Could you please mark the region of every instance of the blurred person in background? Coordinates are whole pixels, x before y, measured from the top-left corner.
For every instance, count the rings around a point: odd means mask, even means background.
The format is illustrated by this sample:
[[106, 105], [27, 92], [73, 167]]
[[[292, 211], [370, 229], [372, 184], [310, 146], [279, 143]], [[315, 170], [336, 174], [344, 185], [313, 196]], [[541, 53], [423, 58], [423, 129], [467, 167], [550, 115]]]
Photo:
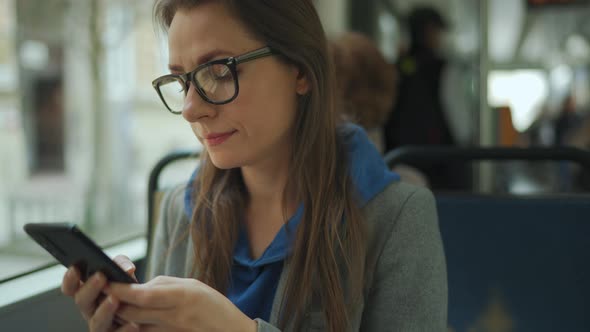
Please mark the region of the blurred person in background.
[[[345, 118], [362, 126], [366, 129], [372, 141], [382, 154], [386, 152], [383, 131], [383, 127], [391, 112], [395, 99], [395, 66], [388, 63], [376, 44], [365, 35], [355, 32], [348, 32], [330, 42], [335, 68], [337, 92], [338, 109]], [[429, 186], [426, 177], [415, 168], [405, 165], [400, 165], [393, 169], [404, 181], [423, 186]]]
[[[576, 129], [572, 131], [566, 139], [566, 144], [570, 146], [576, 147], [581, 149], [590, 150], [590, 115], [588, 114], [580, 120], [581, 122]], [[590, 171], [579, 169], [574, 176], [574, 188], [580, 191], [590, 191]]]
[[[409, 145], [423, 145], [456, 146], [457, 142], [453, 136], [441, 96], [441, 84], [443, 72], [447, 62], [442, 54], [443, 39], [448, 25], [441, 15], [435, 9], [428, 7], [416, 7], [410, 13], [407, 21], [411, 39], [409, 49], [406, 54], [402, 54], [397, 65], [399, 76], [399, 81], [397, 87], [397, 98], [392, 111], [384, 127], [387, 150]], [[470, 172], [460, 165], [440, 164], [436, 165], [417, 165], [427, 176], [429, 182], [434, 189], [462, 189], [470, 186]]]
[[[571, 94], [565, 100], [561, 113], [555, 123], [555, 136], [556, 144], [566, 146], [575, 147], [581, 149], [590, 150], [590, 113], [581, 113], [577, 111], [574, 97]], [[570, 179], [571, 185], [567, 187], [578, 191], [590, 191], [590, 171], [577, 167], [567, 168], [569, 177], [566, 180]], [[562, 166], [562, 175], [563, 171], [564, 166]]]
[[444, 114], [441, 98], [441, 76], [447, 61], [441, 55], [442, 40], [447, 24], [439, 13], [430, 7], [421, 7], [412, 10], [408, 18], [411, 41], [408, 53], [401, 56], [398, 63], [399, 83], [397, 89], [397, 98], [394, 109], [385, 126], [385, 131], [387, 142], [386, 146], [388, 150], [401, 146], [410, 144], [431, 145], [453, 145], [454, 141]]
[[560, 113], [554, 123], [554, 144], [558, 146], [565, 145], [567, 144], [567, 138], [575, 133], [578, 127], [580, 126], [582, 118], [577, 114], [576, 109], [576, 104], [574, 96], [572, 94], [568, 94], [563, 101], [562, 106]]

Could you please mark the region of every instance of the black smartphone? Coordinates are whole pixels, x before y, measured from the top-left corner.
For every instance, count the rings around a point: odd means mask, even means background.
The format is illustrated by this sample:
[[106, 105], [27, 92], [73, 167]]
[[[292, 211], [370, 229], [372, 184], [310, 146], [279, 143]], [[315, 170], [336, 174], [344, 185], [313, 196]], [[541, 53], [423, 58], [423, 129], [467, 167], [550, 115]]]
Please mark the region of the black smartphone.
[[122, 269], [102, 251], [102, 249], [83, 233], [79, 230], [75, 224], [67, 223], [29, 223], [24, 226], [24, 231], [62, 264], [67, 267], [76, 266], [80, 272], [82, 281], [85, 281], [95, 273], [99, 271], [103, 273], [109, 281], [125, 283], [136, 283], [136, 281]]

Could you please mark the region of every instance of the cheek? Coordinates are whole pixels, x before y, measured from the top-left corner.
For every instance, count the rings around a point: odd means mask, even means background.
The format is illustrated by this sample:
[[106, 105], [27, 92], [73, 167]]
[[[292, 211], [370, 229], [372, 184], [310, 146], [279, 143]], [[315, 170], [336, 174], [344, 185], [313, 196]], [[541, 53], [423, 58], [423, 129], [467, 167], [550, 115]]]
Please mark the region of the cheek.
[[270, 143], [281, 136], [284, 136], [291, 128], [294, 122], [296, 109], [295, 104], [295, 99], [291, 99], [288, 94], [281, 93], [272, 87], [259, 86], [251, 96], [244, 100], [243, 107], [240, 111], [241, 122], [246, 129], [250, 137], [260, 141], [267, 142], [262, 144]]
[[273, 75], [266, 75], [262, 74], [252, 79], [252, 83], [245, 85], [236, 101], [244, 111], [242, 114], [247, 117], [247, 121], [251, 124], [255, 122], [262, 126], [275, 126], [282, 127], [290, 125], [293, 121], [295, 114], [297, 103], [297, 96], [295, 90], [295, 81], [283, 73], [280, 72]]

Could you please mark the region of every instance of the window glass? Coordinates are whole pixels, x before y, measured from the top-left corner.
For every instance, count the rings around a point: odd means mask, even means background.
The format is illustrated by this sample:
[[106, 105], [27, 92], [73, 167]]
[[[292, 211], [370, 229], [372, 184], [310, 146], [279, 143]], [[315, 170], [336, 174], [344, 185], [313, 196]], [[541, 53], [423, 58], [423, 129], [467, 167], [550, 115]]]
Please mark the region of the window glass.
[[[22, 226], [29, 222], [72, 222], [77, 224], [102, 246], [145, 234], [147, 215], [147, 187], [149, 171], [161, 157], [175, 150], [200, 149], [200, 145], [182, 117], [173, 115], [165, 109], [151, 85], [153, 78], [168, 73], [165, 34], [155, 35], [151, 15], [152, 2], [103, 0], [71, 1], [0, 0], [0, 282], [55, 261], [25, 235]], [[187, 170], [183, 168], [173, 179], [177, 182], [189, 177]]]

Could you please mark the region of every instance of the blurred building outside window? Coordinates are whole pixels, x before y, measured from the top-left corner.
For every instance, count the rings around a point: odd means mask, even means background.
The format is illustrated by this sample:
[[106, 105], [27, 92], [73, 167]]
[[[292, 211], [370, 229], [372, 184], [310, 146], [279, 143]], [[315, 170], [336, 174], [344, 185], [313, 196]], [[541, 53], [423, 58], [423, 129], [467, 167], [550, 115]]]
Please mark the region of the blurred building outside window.
[[[110, 0], [0, 0], [0, 281], [53, 262], [52, 258], [25, 235], [21, 227], [28, 222], [73, 222], [78, 224], [103, 246], [145, 233], [148, 173], [160, 157], [176, 149], [200, 149], [200, 145], [184, 120], [167, 112], [158, 99], [151, 85], [152, 79], [168, 72], [165, 35], [156, 36], [151, 17], [152, 2], [131, 0], [122, 1]], [[167, 176], [169, 183], [184, 181], [189, 175], [185, 171]]]

